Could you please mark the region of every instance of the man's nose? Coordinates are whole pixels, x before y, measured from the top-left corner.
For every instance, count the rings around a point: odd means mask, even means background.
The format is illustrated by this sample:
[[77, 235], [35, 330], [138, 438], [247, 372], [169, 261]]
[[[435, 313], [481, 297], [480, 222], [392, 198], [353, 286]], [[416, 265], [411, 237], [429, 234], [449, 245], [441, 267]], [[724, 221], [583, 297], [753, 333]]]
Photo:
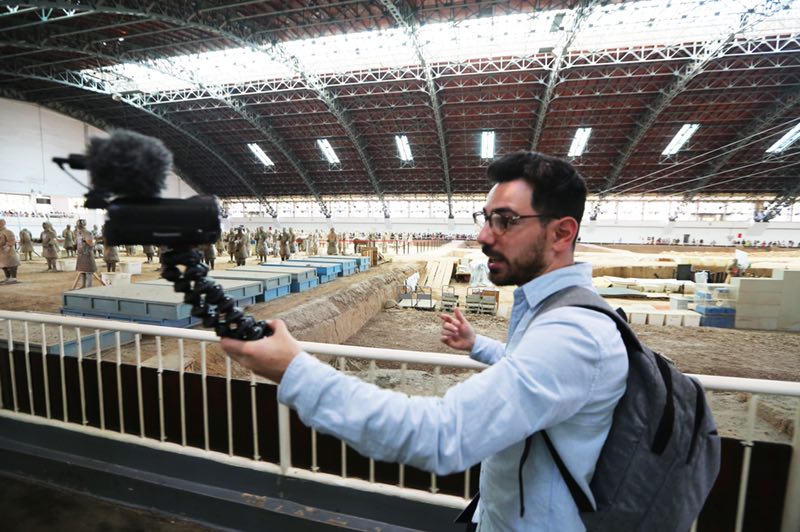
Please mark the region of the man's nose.
[[478, 243], [485, 245], [491, 245], [494, 241], [494, 234], [488, 223], [485, 223], [479, 232], [477, 239]]

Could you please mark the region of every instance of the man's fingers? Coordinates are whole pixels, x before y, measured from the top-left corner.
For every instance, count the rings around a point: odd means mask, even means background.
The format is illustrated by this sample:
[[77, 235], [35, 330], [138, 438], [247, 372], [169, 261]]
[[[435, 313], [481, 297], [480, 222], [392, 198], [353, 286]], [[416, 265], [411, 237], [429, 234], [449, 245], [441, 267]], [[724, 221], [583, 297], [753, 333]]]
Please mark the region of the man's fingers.
[[461, 311], [457, 306], [455, 309], [455, 317], [458, 321], [463, 323], [464, 322], [466, 321]]
[[458, 334], [458, 328], [455, 324], [447, 323], [442, 325], [443, 332], [445, 332], [451, 334]]
[[220, 344], [223, 350], [231, 354], [240, 354], [244, 346], [245, 342], [238, 340], [230, 338], [222, 338]]

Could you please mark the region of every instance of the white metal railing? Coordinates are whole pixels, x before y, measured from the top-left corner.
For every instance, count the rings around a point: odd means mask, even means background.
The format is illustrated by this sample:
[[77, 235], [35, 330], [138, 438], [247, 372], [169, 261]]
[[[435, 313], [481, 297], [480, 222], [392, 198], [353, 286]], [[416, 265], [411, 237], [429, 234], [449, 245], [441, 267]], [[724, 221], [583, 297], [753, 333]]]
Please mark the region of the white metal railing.
[[[35, 313], [0, 311], [0, 347], [7, 348], [10, 373], [15, 374], [13, 350], [24, 352], [26, 398], [30, 412], [21, 411], [18, 382], [12, 378], [10, 391], [0, 390], [0, 415], [33, 423], [53, 425], [98, 436], [238, 465], [283, 475], [396, 496], [456, 508], [462, 507], [471, 494], [469, 471], [463, 475], [463, 490], [457, 495], [439, 493], [437, 475], [431, 474], [427, 490], [406, 487], [404, 466], [398, 465], [398, 483], [389, 485], [376, 480], [374, 460], [370, 460], [367, 479], [349, 477], [346, 444], [341, 442], [341, 470], [339, 475], [319, 472], [317, 433], [311, 430], [311, 468], [305, 469], [293, 466], [291, 451], [290, 410], [285, 406], [277, 404], [277, 426], [264, 426], [259, 423], [256, 385], [267, 381], [248, 372], [253, 445], [253, 457], [234, 455], [232, 385], [234, 372], [244, 374], [244, 370], [225, 356], [224, 375], [214, 376], [225, 380], [227, 431], [227, 452], [213, 451], [209, 445], [208, 361], [207, 348], [220, 340], [212, 332]], [[464, 356], [305, 342], [301, 342], [307, 352], [320, 356], [335, 357], [340, 370], [345, 370], [348, 359], [368, 360], [367, 380], [375, 381], [378, 361], [399, 363], [401, 388], [405, 386], [409, 363], [433, 367], [432, 393], [441, 394], [447, 389], [441, 369], [481, 370], [485, 366]], [[800, 398], [800, 383], [701, 375], [695, 375], [707, 390], [749, 393], [745, 435], [741, 442], [744, 447], [735, 530], [740, 531], [743, 526], [758, 403], [761, 396], [787, 396]], [[199, 447], [187, 444], [185, 379], [187, 356], [198, 363], [202, 387], [203, 444]], [[165, 432], [165, 404], [163, 376], [165, 369], [164, 340], [176, 342], [173, 349], [177, 359], [180, 405], [180, 437], [170, 441]], [[800, 507], [792, 502], [800, 500], [800, 407], [795, 408], [791, 458], [781, 531], [800, 530]], [[31, 361], [35, 359], [33, 331], [38, 335], [41, 354], [56, 348], [61, 382], [60, 410], [54, 411], [47, 365], [42, 359], [42, 383], [32, 379]], [[86, 409], [86, 377], [83, 363], [87, 338], [96, 361], [96, 372], [99, 419], [97, 426], [89, 426]], [[136, 374], [136, 405], [139, 429], [135, 435], [125, 430], [123, 406], [132, 398], [123, 396], [121, 372], [124, 365], [134, 366]], [[74, 346], [78, 370], [79, 397], [69, 397], [65, 380], [65, 362], [72, 337], [78, 339]], [[110, 362], [116, 365], [116, 405], [106, 404], [103, 392], [102, 362]], [[158, 403], [158, 438], [145, 435], [146, 420], [143, 405], [147, 393]], [[274, 463], [265, 460], [259, 448], [259, 433], [278, 433], [278, 461]], [[157, 386], [153, 389], [144, 389], [142, 375], [145, 351], [153, 355], [157, 376]], [[68, 412], [71, 401], [78, 401], [81, 422], [71, 421]], [[118, 431], [106, 426], [109, 409], [115, 409], [119, 422]], [[107, 348], [101, 348], [103, 334], [113, 334], [113, 340]], [[133, 335], [132, 346], [123, 346], [123, 334]], [[11, 404], [2, 404], [2, 397], [10, 392]], [[143, 337], [152, 337], [148, 349], [143, 348]], [[40, 396], [44, 407], [33, 403]], [[48, 334], [54, 342], [48, 343]]]

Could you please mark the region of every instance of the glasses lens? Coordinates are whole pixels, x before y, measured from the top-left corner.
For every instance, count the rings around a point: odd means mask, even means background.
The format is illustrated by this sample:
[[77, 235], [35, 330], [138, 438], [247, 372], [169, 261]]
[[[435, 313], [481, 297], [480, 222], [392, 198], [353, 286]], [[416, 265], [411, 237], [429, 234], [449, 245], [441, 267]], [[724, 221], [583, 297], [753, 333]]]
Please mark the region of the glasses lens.
[[484, 226], [486, 222], [486, 218], [484, 213], [482, 211], [478, 211], [473, 213], [473, 219], [475, 224], [479, 226]]
[[509, 218], [499, 213], [492, 213], [490, 217], [490, 225], [497, 234], [501, 234], [507, 230], [509, 222]]

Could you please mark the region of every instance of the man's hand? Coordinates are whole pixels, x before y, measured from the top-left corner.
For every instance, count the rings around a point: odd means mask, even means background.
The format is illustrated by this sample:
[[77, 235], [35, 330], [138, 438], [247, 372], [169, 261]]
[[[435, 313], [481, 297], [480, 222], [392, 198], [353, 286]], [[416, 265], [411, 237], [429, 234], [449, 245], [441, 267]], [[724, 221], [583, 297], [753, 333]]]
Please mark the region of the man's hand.
[[462, 314], [459, 308], [455, 308], [454, 317], [447, 314], [439, 314], [442, 321], [442, 332], [441, 341], [451, 348], [466, 351], [471, 351], [474, 345], [476, 338], [476, 334], [473, 328]]
[[221, 339], [221, 346], [229, 356], [243, 366], [258, 374], [279, 384], [284, 373], [292, 361], [302, 350], [300, 343], [292, 337], [282, 320], [271, 320], [267, 322], [274, 331], [273, 335], [254, 341], [242, 341], [226, 338]]

